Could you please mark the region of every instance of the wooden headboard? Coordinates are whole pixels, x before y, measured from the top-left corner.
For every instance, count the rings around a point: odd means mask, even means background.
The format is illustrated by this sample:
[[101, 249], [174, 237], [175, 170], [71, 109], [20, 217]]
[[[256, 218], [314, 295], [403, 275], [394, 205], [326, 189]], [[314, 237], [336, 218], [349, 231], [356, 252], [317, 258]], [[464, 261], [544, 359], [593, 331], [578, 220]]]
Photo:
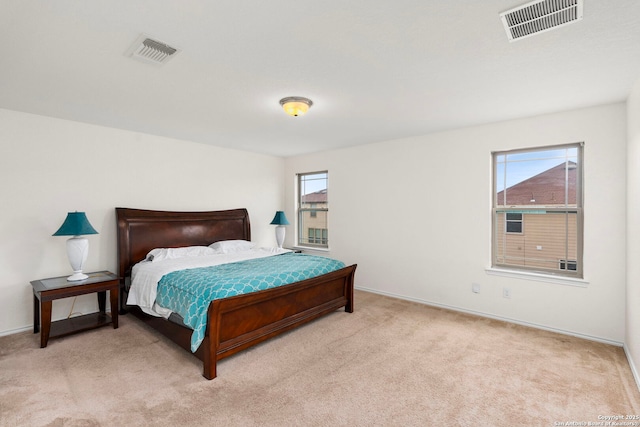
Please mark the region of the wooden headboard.
[[118, 273], [122, 281], [129, 276], [133, 265], [145, 258], [149, 251], [155, 248], [164, 248], [190, 246], [205, 246], [218, 241], [240, 239], [247, 240], [251, 239], [249, 216], [246, 209], [239, 209], [204, 212], [181, 212], [161, 211], [121, 208], [116, 208], [117, 225]]

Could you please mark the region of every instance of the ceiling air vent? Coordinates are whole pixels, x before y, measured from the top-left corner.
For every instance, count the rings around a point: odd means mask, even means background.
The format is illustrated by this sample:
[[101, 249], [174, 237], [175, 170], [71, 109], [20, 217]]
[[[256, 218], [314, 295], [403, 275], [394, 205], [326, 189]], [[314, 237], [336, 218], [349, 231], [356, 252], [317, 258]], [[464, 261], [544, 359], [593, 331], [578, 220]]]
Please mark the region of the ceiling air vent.
[[151, 38], [143, 34], [143, 35], [139, 37], [129, 49], [126, 54], [131, 57], [144, 62], [160, 65], [167, 62], [177, 54], [180, 50], [176, 48], [172, 47], [165, 43]]
[[501, 19], [504, 25], [508, 38], [511, 42], [582, 20], [583, 16], [583, 0], [536, 0], [523, 5], [500, 14]]

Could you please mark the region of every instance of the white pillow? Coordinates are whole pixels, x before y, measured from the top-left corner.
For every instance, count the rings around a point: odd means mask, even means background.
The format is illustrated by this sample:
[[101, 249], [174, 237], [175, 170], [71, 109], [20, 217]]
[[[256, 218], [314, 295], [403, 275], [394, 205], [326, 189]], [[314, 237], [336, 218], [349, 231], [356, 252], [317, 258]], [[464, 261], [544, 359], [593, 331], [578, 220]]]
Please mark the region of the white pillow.
[[220, 253], [226, 253], [224, 254], [246, 251], [250, 250], [255, 247], [255, 243], [249, 241], [243, 240], [227, 240], [223, 241], [218, 241], [208, 246]]
[[146, 260], [149, 261], [156, 262], [168, 259], [173, 259], [187, 257], [193, 257], [209, 255], [213, 255], [217, 253], [217, 251], [209, 247], [203, 246], [188, 246], [190, 247], [170, 248], [157, 248], [150, 251], [147, 255]]

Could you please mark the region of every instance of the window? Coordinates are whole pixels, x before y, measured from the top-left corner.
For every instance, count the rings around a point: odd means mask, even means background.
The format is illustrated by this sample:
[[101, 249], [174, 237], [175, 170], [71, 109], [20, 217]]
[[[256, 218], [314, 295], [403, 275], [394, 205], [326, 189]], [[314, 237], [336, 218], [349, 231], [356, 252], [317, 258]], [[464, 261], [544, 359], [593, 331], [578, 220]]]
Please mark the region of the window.
[[308, 231], [308, 243], [315, 244], [327, 245], [327, 229], [309, 228]]
[[569, 260], [568, 262], [565, 260], [560, 260], [559, 263], [559, 269], [562, 270], [571, 270], [576, 271], [577, 267], [577, 262], [574, 260]]
[[300, 246], [327, 248], [328, 244], [328, 172], [324, 171], [322, 172], [304, 173], [298, 174], [297, 215], [297, 239]]
[[506, 233], [522, 233], [522, 223], [523, 213], [516, 213], [510, 212], [512, 213], [506, 213], [506, 218], [505, 227]]
[[493, 214], [492, 263], [494, 267], [561, 275], [577, 278], [583, 278], [582, 251], [583, 234], [582, 185], [582, 158], [583, 144], [567, 145], [498, 152], [493, 153]]

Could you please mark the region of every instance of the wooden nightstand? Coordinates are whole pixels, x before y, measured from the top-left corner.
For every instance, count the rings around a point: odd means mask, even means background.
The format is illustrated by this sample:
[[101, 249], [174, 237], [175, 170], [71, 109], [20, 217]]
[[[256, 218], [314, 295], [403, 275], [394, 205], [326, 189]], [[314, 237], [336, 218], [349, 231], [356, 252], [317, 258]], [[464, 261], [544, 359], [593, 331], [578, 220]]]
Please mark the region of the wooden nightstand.
[[[34, 333], [41, 331], [41, 348], [46, 348], [49, 338], [63, 336], [112, 324], [114, 329], [118, 329], [118, 305], [119, 277], [109, 271], [102, 271], [91, 273], [87, 273], [89, 277], [81, 281], [67, 281], [67, 276], [35, 280], [30, 282], [33, 288], [34, 300]], [[51, 323], [52, 300], [81, 295], [97, 292], [99, 308], [99, 312], [70, 318]], [[106, 290], [110, 293], [111, 315], [106, 314]]]

